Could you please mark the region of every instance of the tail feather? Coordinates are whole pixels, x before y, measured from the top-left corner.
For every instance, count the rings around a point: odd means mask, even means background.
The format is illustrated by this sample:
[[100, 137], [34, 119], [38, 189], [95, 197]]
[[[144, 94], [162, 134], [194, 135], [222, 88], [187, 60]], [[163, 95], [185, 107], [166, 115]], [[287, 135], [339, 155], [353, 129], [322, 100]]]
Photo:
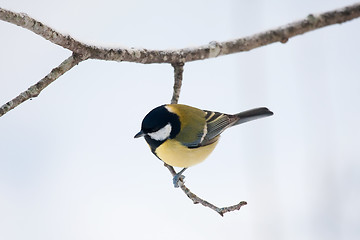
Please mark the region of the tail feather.
[[264, 107], [260, 107], [262, 108], [257, 108], [245, 111], [234, 115], [235, 116], [239, 119], [232, 125], [234, 126], [240, 124], [257, 119], [273, 115], [273, 111], [272, 113], [268, 108]]

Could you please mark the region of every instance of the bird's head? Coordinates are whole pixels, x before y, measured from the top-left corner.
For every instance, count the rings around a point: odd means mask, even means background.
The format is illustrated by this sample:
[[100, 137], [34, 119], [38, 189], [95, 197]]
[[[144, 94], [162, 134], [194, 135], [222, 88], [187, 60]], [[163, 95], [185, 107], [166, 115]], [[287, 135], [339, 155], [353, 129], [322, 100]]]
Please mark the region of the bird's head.
[[180, 125], [179, 117], [175, 114], [171, 112], [167, 109], [166, 105], [162, 105], [150, 111], [145, 117], [142, 122], [141, 131], [134, 136], [136, 138], [142, 137], [144, 136], [146, 140], [150, 139], [158, 142], [162, 142], [169, 138], [174, 138], [180, 130]]

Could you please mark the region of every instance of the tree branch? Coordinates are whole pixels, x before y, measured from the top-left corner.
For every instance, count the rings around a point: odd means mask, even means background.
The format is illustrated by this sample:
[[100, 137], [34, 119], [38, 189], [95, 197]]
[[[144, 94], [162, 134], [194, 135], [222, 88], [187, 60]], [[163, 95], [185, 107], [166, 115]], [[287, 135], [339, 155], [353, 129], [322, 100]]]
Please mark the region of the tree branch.
[[86, 57], [78, 54], [74, 54], [64, 61], [57, 67], [53, 69], [50, 73], [38, 82], [30, 87], [25, 91], [21, 93], [16, 97], [0, 107], [0, 117], [9, 111], [16, 107], [22, 103], [27, 100], [38, 96], [42, 90], [66, 72], [76, 65], [82, 61], [86, 59]]
[[[172, 63], [175, 69], [175, 75], [183, 70], [179, 63], [206, 59], [239, 52], [252, 50], [252, 49], [276, 42], [280, 42], [285, 43], [290, 38], [319, 28], [338, 23], [342, 23], [351, 20], [360, 16], [360, 2], [353, 5], [316, 15], [311, 14], [305, 19], [282, 26], [276, 29], [263, 32], [250, 36], [229, 41], [221, 42], [210, 42], [209, 44], [193, 48], [186, 48], [175, 50], [155, 50], [128, 48], [105, 48], [87, 45], [76, 40], [70, 36], [59, 33], [50, 27], [34, 19], [23, 13], [18, 13], [0, 8], [0, 20], [8, 22], [23, 27], [56, 44], [70, 50], [74, 53], [83, 58], [81, 61], [89, 58], [94, 59], [135, 62], [147, 64], [152, 63]], [[10, 110], [32, 97], [29, 93], [33, 90], [34, 85], [26, 91], [22, 93], [17, 97], [5, 104], [0, 109], [0, 117]], [[180, 92], [181, 84], [181, 79], [174, 82], [180, 86], [173, 85], [178, 91], [174, 93], [172, 102], [176, 100]], [[40, 86], [43, 82], [47, 82], [39, 92], [53, 81], [57, 79], [60, 75], [54, 78], [44, 79], [38, 82]], [[78, 63], [72, 62], [76, 65]]]
[[[201, 60], [250, 50], [276, 42], [286, 43], [289, 38], [317, 29], [334, 24], [339, 24], [360, 17], [360, 3], [358, 3], [347, 7], [330, 11], [315, 15], [311, 14], [306, 18], [274, 29], [266, 31], [250, 36], [222, 42], [213, 41], [208, 44], [192, 48], [185, 48], [173, 50], [158, 50], [127, 48], [105, 48], [97, 46], [91, 46], [76, 40], [70, 36], [59, 33], [50, 27], [34, 19], [23, 13], [17, 13], [0, 8], [0, 20], [8, 22], [23, 27], [48, 40], [55, 44], [72, 51], [73, 55], [67, 59], [54, 69], [45, 77], [9, 102], [0, 107], [0, 117], [23, 102], [31, 98], [38, 96], [43, 89], [77, 64], [87, 59], [98, 59], [102, 60], [134, 62], [146, 64], [155, 63], [171, 63], [174, 68], [174, 89], [171, 103], [178, 103], [182, 80], [183, 67], [185, 62]], [[179, 181], [179, 185], [182, 190], [195, 204], [200, 203], [204, 206], [212, 209], [222, 215], [231, 211], [238, 210], [247, 203], [243, 201], [235, 205], [227, 207], [220, 208], [198, 197], [187, 188], [182, 181]], [[165, 164], [173, 176], [176, 174], [174, 168]]]
[[158, 50], [127, 48], [106, 48], [95, 46], [91, 46], [80, 42], [71, 37], [58, 32], [46, 25], [22, 13], [17, 13], [0, 8], [0, 20], [9, 22], [25, 28], [60, 46], [82, 55], [89, 55], [89, 58], [94, 59], [135, 62], [147, 64], [154, 63], [170, 63], [187, 62], [206, 59], [250, 50], [276, 42], [286, 43], [289, 38], [317, 29], [331, 25], [338, 24], [360, 17], [360, 2], [350, 6], [318, 14], [311, 14], [304, 19], [279, 27], [275, 29], [266, 31], [250, 36], [222, 42], [213, 41], [208, 44], [192, 48], [185, 48], [174, 50]]

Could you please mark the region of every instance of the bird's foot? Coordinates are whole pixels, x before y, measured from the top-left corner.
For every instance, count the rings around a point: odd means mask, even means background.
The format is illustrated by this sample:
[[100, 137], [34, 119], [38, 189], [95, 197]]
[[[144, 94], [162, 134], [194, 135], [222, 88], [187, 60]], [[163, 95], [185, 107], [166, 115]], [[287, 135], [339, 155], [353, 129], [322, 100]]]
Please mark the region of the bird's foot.
[[174, 175], [173, 179], [173, 183], [175, 188], [178, 188], [179, 186], [178, 182], [180, 181], [183, 182], [185, 178], [185, 176], [181, 174], [187, 169], [185, 168], [184, 167], [181, 171]]
[[173, 183], [175, 188], [178, 188], [179, 186], [179, 181], [182, 181], [183, 182], [185, 178], [185, 176], [180, 174], [182, 173], [180, 172], [176, 174], [173, 178]]

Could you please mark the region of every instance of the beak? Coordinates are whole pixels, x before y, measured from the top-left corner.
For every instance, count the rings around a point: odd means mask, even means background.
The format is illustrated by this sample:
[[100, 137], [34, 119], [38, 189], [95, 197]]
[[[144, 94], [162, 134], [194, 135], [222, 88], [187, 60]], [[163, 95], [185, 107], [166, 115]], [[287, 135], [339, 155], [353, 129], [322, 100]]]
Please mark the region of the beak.
[[141, 131], [135, 135], [134, 138], [137, 138], [142, 137], [146, 135], [143, 131]]

